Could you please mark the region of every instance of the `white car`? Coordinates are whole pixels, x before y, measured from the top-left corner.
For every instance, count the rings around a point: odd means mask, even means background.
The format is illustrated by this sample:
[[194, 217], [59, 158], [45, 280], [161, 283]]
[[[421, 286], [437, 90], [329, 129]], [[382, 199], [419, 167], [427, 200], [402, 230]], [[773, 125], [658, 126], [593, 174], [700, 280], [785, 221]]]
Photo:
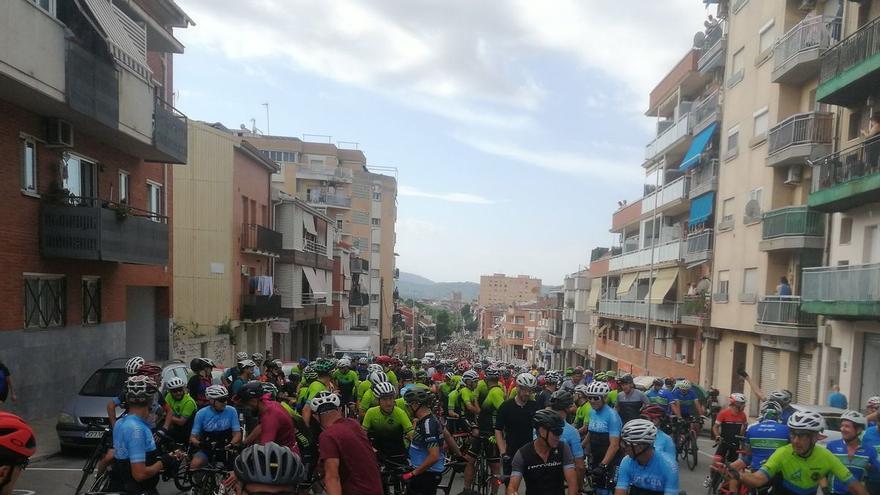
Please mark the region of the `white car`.
[[424, 359], [431, 361], [435, 360], [435, 353], [433, 352], [426, 352], [424, 355]]

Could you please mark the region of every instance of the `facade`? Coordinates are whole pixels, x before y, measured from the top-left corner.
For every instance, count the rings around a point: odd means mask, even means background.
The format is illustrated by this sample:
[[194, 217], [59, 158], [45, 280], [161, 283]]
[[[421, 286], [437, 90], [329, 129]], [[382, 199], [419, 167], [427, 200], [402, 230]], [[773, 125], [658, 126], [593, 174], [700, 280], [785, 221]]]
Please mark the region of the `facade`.
[[221, 363], [230, 363], [235, 351], [270, 353], [276, 357], [290, 359], [291, 355], [283, 322], [271, 324], [281, 316], [280, 296], [275, 293], [274, 263], [281, 255], [282, 235], [271, 228], [274, 222], [271, 191], [271, 175], [278, 171], [278, 165], [264, 156], [245, 139], [235, 136], [223, 127], [190, 121], [188, 125], [189, 146], [188, 167], [182, 167], [174, 177], [173, 197], [175, 205], [173, 250], [176, 268], [174, 275], [174, 357], [185, 361], [202, 355]]
[[[0, 282], [4, 305], [0, 315], [0, 358], [15, 374], [28, 376], [17, 387], [24, 400], [11, 407], [29, 419], [54, 413], [75, 390], [57, 386], [59, 368], [69, 383], [82, 383], [96, 367], [113, 358], [136, 354], [158, 361], [169, 357], [172, 268], [169, 216], [173, 207], [169, 192], [174, 165], [187, 162], [186, 120], [167, 103], [173, 93], [173, 53], [182, 53], [183, 47], [173, 36], [172, 27], [186, 28], [191, 20], [172, 1], [78, 2], [11, 0], [0, 3], [0, 146], [5, 157], [6, 193], [0, 207], [5, 220], [6, 240], [0, 250], [8, 268]], [[52, 356], [52, 367], [34, 366], [33, 356]]]
[[550, 292], [547, 298], [536, 331], [535, 344], [536, 350], [534, 363], [547, 369], [563, 369], [564, 354], [563, 343], [564, 326], [563, 321], [565, 294], [562, 290]]
[[520, 275], [513, 277], [498, 273], [491, 275], [482, 275], [480, 279], [480, 287], [479, 304], [485, 307], [499, 305], [508, 305], [518, 303], [525, 303], [537, 301], [541, 296], [541, 280], [527, 275]]
[[582, 270], [565, 276], [562, 294], [563, 302], [556, 307], [561, 314], [561, 324], [560, 343], [558, 349], [560, 368], [589, 365], [590, 356], [594, 354], [593, 345], [594, 341], [590, 321], [593, 313], [587, 305], [590, 298], [590, 270]]
[[542, 317], [543, 303], [533, 303], [519, 306], [511, 305], [502, 313], [495, 330], [492, 348], [497, 358], [504, 362], [516, 364], [529, 364], [543, 360], [543, 356], [538, 356], [535, 347], [535, 334]]

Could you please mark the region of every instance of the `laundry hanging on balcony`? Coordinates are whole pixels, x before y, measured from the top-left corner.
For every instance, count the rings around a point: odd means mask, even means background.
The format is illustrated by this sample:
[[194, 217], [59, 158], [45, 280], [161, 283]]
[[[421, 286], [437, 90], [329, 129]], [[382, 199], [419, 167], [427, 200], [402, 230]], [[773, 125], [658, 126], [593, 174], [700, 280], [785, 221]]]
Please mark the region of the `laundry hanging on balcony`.
[[701, 157], [710, 140], [717, 128], [717, 123], [713, 123], [697, 135], [693, 140], [679, 168], [682, 171], [686, 171], [698, 165], [700, 162]]
[[703, 224], [709, 220], [713, 212], [714, 202], [714, 192], [709, 192], [691, 200], [690, 214], [687, 226], [692, 227]]

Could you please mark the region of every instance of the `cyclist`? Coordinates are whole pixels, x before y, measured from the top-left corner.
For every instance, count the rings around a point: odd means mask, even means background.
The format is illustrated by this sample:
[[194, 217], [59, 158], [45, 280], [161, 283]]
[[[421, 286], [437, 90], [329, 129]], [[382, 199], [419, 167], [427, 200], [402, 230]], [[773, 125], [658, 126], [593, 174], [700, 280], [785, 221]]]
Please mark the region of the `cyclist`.
[[184, 381], [178, 377], [171, 377], [166, 384], [168, 391], [165, 397], [166, 411], [163, 429], [176, 443], [186, 443], [191, 429], [191, 422], [198, 408], [196, 402], [187, 392]]
[[296, 431], [294, 427], [292, 418], [279, 403], [269, 399], [271, 394], [264, 393], [262, 382], [252, 381], [241, 387], [237, 395], [239, 406], [249, 409], [252, 414], [259, 415], [259, 424], [249, 434], [246, 443], [254, 443], [265, 444], [271, 442], [290, 448], [293, 452], [298, 453], [298, 448], [296, 440]]
[[453, 380], [454, 374], [451, 372], [447, 372], [441, 376], [443, 376], [443, 381], [436, 384], [435, 389], [442, 408], [444, 417], [448, 417], [449, 407], [449, 397], [454, 388], [454, 384]]
[[500, 372], [497, 368], [488, 368], [485, 372], [485, 382], [487, 389], [486, 396], [481, 402], [478, 417], [479, 438], [471, 443], [471, 452], [475, 457], [481, 453], [486, 459], [493, 474], [498, 475], [500, 456], [494, 433], [495, 418], [498, 410], [505, 400], [505, 393], [503, 387], [499, 384]]
[[264, 357], [262, 353], [256, 352], [252, 354], [250, 359], [255, 363], [253, 379], [261, 381], [265, 381], [265, 378], [262, 367], [264, 361]]
[[641, 408], [649, 403], [647, 396], [641, 391], [635, 388], [633, 377], [627, 374], [622, 376], [617, 382], [620, 386], [620, 390], [617, 396], [615, 408], [620, 416], [621, 420], [624, 425], [631, 420], [639, 418]]
[[[325, 391], [334, 391], [330, 375], [334, 367], [334, 362], [324, 359], [319, 359], [311, 366], [317, 378], [309, 384], [305, 397], [306, 401], [309, 402], [316, 396], [318, 392]], [[304, 408], [302, 413], [304, 422], [309, 426], [311, 423], [311, 412], [310, 408]]]
[[238, 375], [235, 379], [230, 387], [230, 392], [235, 395], [243, 385], [254, 379], [254, 371], [256, 366], [255, 362], [249, 359], [245, 359], [237, 363]]
[[467, 463], [464, 470], [464, 483], [466, 487], [472, 486], [473, 481], [476, 457], [479, 451], [476, 449], [479, 445], [479, 431], [476, 419], [480, 411], [476, 393], [478, 374], [473, 370], [469, 370], [462, 375], [462, 385], [459, 389], [459, 395], [458, 399], [464, 422], [460, 424], [460, 428], [470, 428], [471, 432], [471, 448], [466, 457]]
[[501, 455], [503, 471], [505, 475], [509, 475], [511, 471], [511, 462], [513, 457], [520, 448], [532, 441], [532, 418], [537, 410], [537, 403], [533, 400], [532, 395], [537, 382], [536, 378], [531, 373], [521, 373], [516, 378], [516, 387], [518, 391], [514, 397], [503, 402], [499, 408], [495, 417], [494, 432], [498, 449]]
[[560, 389], [553, 393], [549, 401], [549, 408], [558, 414], [565, 423], [561, 440], [568, 445], [574, 460], [577, 476], [579, 481], [583, 479], [586, 469], [584, 458], [584, 453], [579, 432], [575, 427], [565, 421], [568, 416], [574, 411], [574, 400], [572, 394], [566, 390]]
[[360, 381], [356, 387], [357, 401], [360, 402], [363, 396], [366, 392], [372, 388], [373, 384], [369, 379], [370, 375], [375, 372], [384, 372], [381, 365], [373, 363], [367, 366], [367, 373], [363, 380]]
[[876, 417], [878, 412], [880, 409], [880, 396], [871, 396], [866, 402], [866, 410], [865, 414], [868, 419], [868, 427], [872, 427], [877, 425]]
[[[842, 438], [828, 443], [827, 448], [833, 454], [847, 467], [857, 481], [861, 481], [868, 470], [880, 471], [880, 461], [876, 450], [871, 446], [865, 445], [860, 437], [867, 425], [867, 421], [864, 415], [856, 411], [849, 410], [840, 415], [840, 430]], [[830, 493], [837, 495], [847, 493], [847, 486], [834, 476], [830, 484]]]
[[213, 385], [207, 388], [206, 394], [210, 402], [210, 406], [201, 409], [196, 413], [190, 437], [190, 444], [197, 450], [193, 455], [190, 466], [190, 470], [196, 470], [207, 464], [209, 458], [219, 454], [221, 449], [227, 446], [234, 446], [241, 443], [241, 431], [238, 414], [235, 408], [228, 404], [228, 392], [226, 388], [220, 385]]
[[[126, 393], [126, 388], [124, 385], [118, 396], [113, 398], [106, 404], [106, 408], [109, 426], [111, 430], [114, 428], [117, 418], [116, 409], [119, 408], [126, 410], [126, 403], [125, 399]], [[138, 375], [141, 368], [145, 363], [145, 361], [141, 356], [136, 356], [131, 358], [126, 362], [125, 371], [129, 377]]]
[[410, 463], [414, 466], [414, 470], [403, 475], [403, 480], [409, 482], [408, 493], [414, 495], [435, 495], [444, 470], [445, 458], [443, 446], [444, 442], [443, 427], [438, 419], [433, 414], [429, 406], [433, 401], [432, 395], [429, 391], [415, 387], [406, 392], [403, 398], [411, 414], [417, 421], [412, 441], [409, 448]]
[[544, 377], [543, 389], [536, 395], [535, 399], [539, 409], [544, 409], [549, 401], [550, 396], [557, 390], [561, 381], [561, 377], [559, 373], [555, 371], [548, 371]]
[[[865, 445], [874, 448], [880, 457], [880, 427], [876, 423], [872, 424], [869, 420], [868, 426], [863, 435], [862, 440]], [[866, 485], [871, 494], [880, 494], [880, 471], [870, 470], [867, 476]], [[880, 397], [874, 397], [868, 398], [867, 405], [869, 412], [874, 407], [880, 406]]]
[[644, 419], [635, 419], [626, 424], [621, 431], [621, 444], [626, 455], [621, 462], [618, 473], [615, 491], [615, 495], [625, 495], [631, 492], [635, 494], [650, 494], [679, 495], [679, 484], [678, 467], [673, 457], [655, 450], [654, 445], [658, 430], [652, 422]]
[[663, 392], [667, 392], [663, 385], [663, 380], [660, 378], [654, 378], [650, 389], [645, 393], [651, 403], [660, 405], [664, 407], [664, 409], [668, 407], [668, 396]]
[[240, 370], [237, 364], [242, 361], [248, 360], [249, 358], [248, 353], [240, 351], [235, 353], [235, 359], [236, 365], [229, 368], [224, 372], [221, 378], [223, 382], [227, 387], [231, 387], [232, 385], [238, 377]]
[[655, 451], [669, 455], [672, 459], [676, 459], [676, 451], [674, 442], [672, 438], [660, 428], [661, 424], [666, 420], [666, 413], [663, 407], [657, 404], [648, 404], [641, 409], [640, 414], [641, 418], [651, 421], [657, 428], [656, 439], [654, 443], [654, 447]]
[[779, 403], [784, 408], [780, 419], [783, 423], [786, 423], [790, 417], [796, 410], [791, 404], [793, 396], [789, 390], [784, 389], [772, 392], [767, 396], [766, 400], [772, 400]]
[[570, 393], [574, 393], [575, 387], [578, 385], [586, 385], [586, 381], [584, 379], [584, 370], [582, 366], [578, 366], [573, 369], [571, 374], [569, 378], [563, 382], [561, 388], [570, 392]]
[[233, 463], [235, 476], [235, 494], [242, 495], [260, 493], [268, 494], [277, 493], [294, 493], [305, 472], [305, 468], [299, 457], [288, 449], [271, 442], [264, 445], [253, 445], [243, 450]]
[[532, 442], [526, 444], [517, 451], [512, 461], [512, 470], [506, 493], [508, 495], [517, 495], [520, 484], [525, 480], [526, 488], [526, 495], [559, 494], [576, 495], [578, 490], [578, 481], [572, 454], [567, 444], [561, 441], [565, 423], [560, 416], [552, 411], [544, 409], [536, 411], [532, 420], [535, 438]]
[[575, 387], [574, 394], [575, 405], [577, 406], [573, 425], [578, 431], [581, 436], [586, 435], [590, 412], [592, 411], [592, 407], [587, 399], [588, 393], [587, 385], [582, 384]]
[[337, 370], [333, 373], [332, 378], [338, 388], [341, 401], [351, 412], [356, 402], [356, 397], [355, 395], [359, 380], [357, 372], [351, 369], [351, 361], [347, 358], [341, 358], [337, 364]]
[[[748, 419], [744, 411], [746, 399], [742, 393], [734, 393], [729, 396], [728, 407], [722, 410], [718, 415], [712, 428], [713, 435], [716, 440], [716, 447], [715, 458], [729, 463], [738, 460], [740, 443], [739, 437], [745, 434]], [[719, 475], [716, 471], [712, 471], [708, 478], [710, 486], [716, 486], [716, 482]]]
[[585, 441], [591, 452], [593, 484], [598, 495], [607, 494], [614, 488], [612, 482], [614, 475], [614, 471], [619, 463], [621, 456], [619, 451], [621, 420], [616, 411], [606, 404], [606, 399], [610, 391], [610, 387], [606, 382], [594, 381], [587, 386], [588, 399], [592, 407], [592, 411], [589, 418], [588, 429]]
[[407, 457], [406, 444], [406, 439], [412, 436], [413, 426], [406, 412], [398, 407], [395, 402], [396, 390], [390, 382], [380, 382], [373, 388], [380, 404], [368, 409], [363, 418], [362, 425], [380, 456], [400, 463]]
[[789, 443], [789, 430], [787, 425], [780, 422], [783, 407], [775, 401], [765, 401], [761, 404], [759, 412], [760, 421], [748, 427], [743, 443], [745, 453], [740, 457], [739, 464], [733, 463], [734, 467], [740, 469], [746, 465], [753, 471], [757, 471], [775, 451]]
[[283, 386], [286, 382], [284, 374], [281, 368], [283, 363], [279, 358], [271, 361], [266, 362], [265, 382], [274, 384], [277, 388]]
[[187, 388], [191, 397], [196, 401], [198, 407], [203, 407], [209, 404], [204, 392], [212, 383], [212, 372], [215, 365], [213, 361], [207, 358], [200, 357], [191, 360], [190, 367], [194, 373], [187, 383]]
[[739, 481], [752, 488], [756, 488], [766, 485], [777, 475], [782, 476], [780, 493], [795, 493], [801, 495], [812, 495], [817, 493], [821, 479], [833, 475], [845, 486], [847, 491], [855, 495], [868, 495], [867, 490], [856, 479], [843, 463], [823, 446], [817, 444], [818, 438], [825, 428], [824, 418], [817, 412], [808, 410], [794, 412], [788, 420], [791, 443], [776, 450], [756, 473], [752, 473], [739, 471], [722, 467], [727, 476]]
[[391, 366], [397, 366], [400, 361], [386, 355], [382, 355], [376, 358], [376, 363], [381, 365], [384, 371], [388, 377], [388, 381], [392, 383], [395, 387], [399, 389], [397, 375]]
[[368, 368], [370, 364], [368, 357], [362, 357], [358, 359], [358, 361], [355, 370], [358, 375], [359, 382], [362, 382], [367, 379], [368, 372]]
[[357, 421], [343, 416], [339, 410], [341, 402], [336, 394], [328, 391], [321, 391], [309, 402], [309, 407], [318, 418], [322, 429], [318, 440], [320, 459], [324, 473], [324, 488], [329, 495], [339, 494], [383, 495], [383, 491], [379, 469], [375, 454], [363, 428]]
[[303, 372], [302, 377], [303, 381], [297, 393], [297, 409], [299, 410], [304, 414], [306, 409], [308, 409], [308, 402], [307, 398], [310, 384], [317, 379], [317, 374], [312, 367], [312, 366], [308, 365], [303, 368]]
[[28, 464], [29, 459], [36, 451], [36, 443], [33, 431], [25, 421], [16, 415], [6, 412], [0, 412], [0, 495], [12, 495], [16, 483], [22, 472]]
[[[359, 407], [361, 417], [363, 417], [369, 409], [378, 405], [378, 396], [372, 389], [366, 391], [360, 400]], [[390, 383], [386, 374], [382, 371], [378, 371], [370, 374], [368, 381], [374, 389], [379, 383]]]
[[676, 387], [671, 394], [670, 403], [673, 414], [677, 417], [682, 418], [689, 418], [695, 416], [703, 416], [703, 411], [702, 406], [695, 391], [692, 388], [692, 384], [687, 380], [681, 380], [677, 382]]

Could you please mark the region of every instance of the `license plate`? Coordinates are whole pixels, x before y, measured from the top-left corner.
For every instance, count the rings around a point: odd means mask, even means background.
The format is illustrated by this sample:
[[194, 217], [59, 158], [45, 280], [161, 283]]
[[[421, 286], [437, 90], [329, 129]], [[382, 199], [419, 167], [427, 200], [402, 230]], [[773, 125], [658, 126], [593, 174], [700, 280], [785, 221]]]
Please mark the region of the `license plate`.
[[89, 431], [85, 432], [84, 438], [91, 439], [99, 439], [103, 437], [104, 433], [104, 431]]

